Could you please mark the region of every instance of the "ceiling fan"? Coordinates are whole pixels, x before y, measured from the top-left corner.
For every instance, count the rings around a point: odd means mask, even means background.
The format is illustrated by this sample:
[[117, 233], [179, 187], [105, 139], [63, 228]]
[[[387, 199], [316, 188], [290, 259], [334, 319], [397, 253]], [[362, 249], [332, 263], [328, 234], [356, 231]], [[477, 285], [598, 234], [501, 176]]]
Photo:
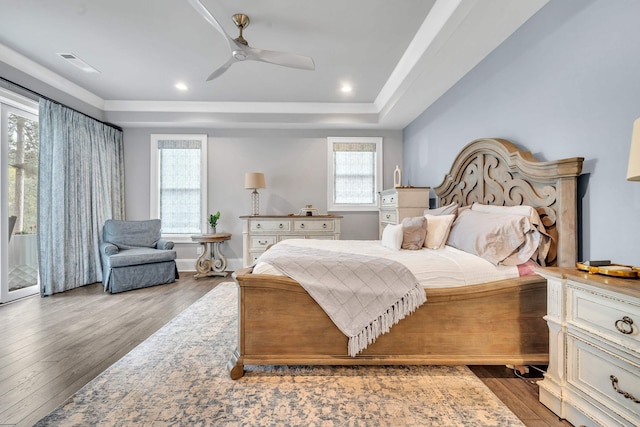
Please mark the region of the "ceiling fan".
[[248, 16], [240, 13], [233, 15], [232, 19], [239, 30], [239, 35], [236, 39], [229, 36], [218, 22], [199, 0], [188, 0], [200, 15], [225, 37], [230, 51], [231, 57], [227, 62], [213, 72], [207, 79], [207, 81], [213, 80], [221, 75], [234, 63], [239, 61], [250, 60], [260, 61], [293, 68], [309, 70], [315, 70], [315, 65], [313, 59], [307, 56], [281, 52], [258, 49], [249, 46], [247, 41], [243, 38], [243, 30], [248, 26], [250, 21]]

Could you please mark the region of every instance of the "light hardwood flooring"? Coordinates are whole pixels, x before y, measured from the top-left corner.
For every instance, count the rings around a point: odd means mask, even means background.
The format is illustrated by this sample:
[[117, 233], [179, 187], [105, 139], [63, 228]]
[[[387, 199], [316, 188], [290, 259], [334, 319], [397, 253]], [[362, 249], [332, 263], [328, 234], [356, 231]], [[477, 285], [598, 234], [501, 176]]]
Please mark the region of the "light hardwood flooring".
[[[100, 284], [90, 285], [45, 298], [36, 296], [0, 306], [0, 425], [30, 426], [54, 409], [71, 395], [218, 284], [231, 278], [206, 278], [195, 280], [192, 273], [181, 273], [181, 279], [175, 283], [116, 294], [104, 293]], [[512, 371], [500, 366], [494, 367], [472, 366], [471, 370], [528, 426], [571, 426], [567, 422], [561, 421], [550, 411], [538, 402], [537, 378], [523, 379], [515, 377]]]

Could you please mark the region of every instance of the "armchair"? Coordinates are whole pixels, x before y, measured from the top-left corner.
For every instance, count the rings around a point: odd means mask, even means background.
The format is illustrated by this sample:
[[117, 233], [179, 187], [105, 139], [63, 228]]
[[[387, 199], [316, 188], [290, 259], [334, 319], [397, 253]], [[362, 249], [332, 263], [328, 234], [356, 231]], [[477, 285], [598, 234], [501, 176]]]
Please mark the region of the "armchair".
[[129, 221], [107, 220], [103, 228], [103, 242], [99, 245], [103, 271], [103, 284], [105, 291], [115, 293], [162, 284], [172, 283], [179, 277], [175, 260], [177, 255], [173, 249], [174, 243], [161, 238], [161, 221], [157, 219], [139, 221]]

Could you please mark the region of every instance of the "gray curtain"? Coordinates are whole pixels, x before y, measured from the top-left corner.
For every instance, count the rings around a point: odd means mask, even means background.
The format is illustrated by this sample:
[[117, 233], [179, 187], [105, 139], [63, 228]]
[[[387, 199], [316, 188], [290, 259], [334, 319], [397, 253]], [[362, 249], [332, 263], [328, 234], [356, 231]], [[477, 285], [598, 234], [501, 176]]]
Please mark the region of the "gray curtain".
[[41, 98], [39, 106], [40, 147], [38, 201], [38, 242], [41, 296], [44, 296], [101, 281], [102, 271], [99, 253], [102, 227], [106, 219], [124, 219], [124, 164], [122, 131], [102, 123], [66, 107]]

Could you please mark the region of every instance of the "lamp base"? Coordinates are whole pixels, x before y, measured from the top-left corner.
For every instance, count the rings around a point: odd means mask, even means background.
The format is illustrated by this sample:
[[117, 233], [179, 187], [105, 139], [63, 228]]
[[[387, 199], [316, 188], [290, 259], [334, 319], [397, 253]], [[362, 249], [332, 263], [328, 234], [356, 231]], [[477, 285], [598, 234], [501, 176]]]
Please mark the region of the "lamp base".
[[255, 188], [254, 190], [251, 194], [252, 210], [252, 216], [258, 216], [259, 214], [259, 194]]

